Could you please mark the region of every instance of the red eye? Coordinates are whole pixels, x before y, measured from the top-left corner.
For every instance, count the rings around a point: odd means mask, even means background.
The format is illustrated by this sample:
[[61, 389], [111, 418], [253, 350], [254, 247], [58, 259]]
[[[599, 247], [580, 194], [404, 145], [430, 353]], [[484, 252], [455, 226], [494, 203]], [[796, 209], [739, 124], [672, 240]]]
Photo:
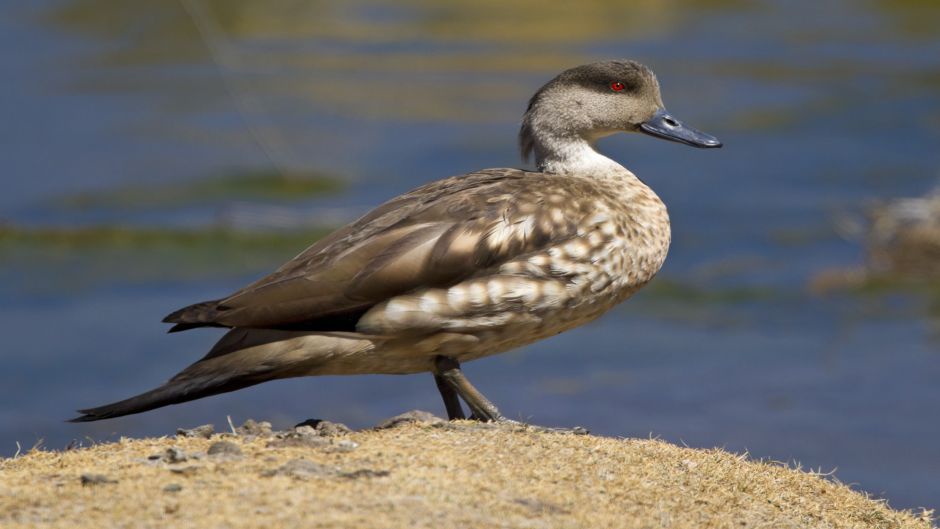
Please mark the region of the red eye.
[[625, 87], [623, 83], [615, 81], [610, 83], [610, 87], [613, 91], [617, 91], [618, 92], [624, 90]]

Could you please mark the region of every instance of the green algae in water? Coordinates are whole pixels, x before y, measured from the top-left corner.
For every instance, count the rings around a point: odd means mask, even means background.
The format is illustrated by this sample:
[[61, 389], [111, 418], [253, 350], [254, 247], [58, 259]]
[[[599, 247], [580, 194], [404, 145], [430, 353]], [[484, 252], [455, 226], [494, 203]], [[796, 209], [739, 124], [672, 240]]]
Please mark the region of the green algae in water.
[[344, 188], [343, 181], [337, 177], [314, 173], [281, 173], [271, 170], [251, 170], [237, 172], [186, 182], [176, 182], [163, 186], [142, 185], [125, 187], [110, 191], [80, 194], [60, 199], [57, 204], [68, 209], [91, 209], [95, 208], [126, 209], [177, 207], [194, 204], [230, 200], [297, 201], [338, 192]]
[[759, 286], [734, 286], [706, 288], [692, 283], [673, 280], [666, 278], [658, 278], [644, 288], [644, 292], [653, 299], [660, 301], [674, 301], [686, 304], [701, 304], [705, 305], [726, 304], [734, 305], [738, 303], [779, 299], [782, 294], [778, 289]]
[[198, 229], [175, 229], [116, 226], [26, 228], [11, 226], [0, 227], [0, 274], [8, 288], [37, 294], [79, 290], [96, 287], [113, 288], [117, 285], [144, 284], [206, 280], [219, 280], [269, 272], [328, 233], [331, 228], [316, 228], [286, 231], [244, 231], [221, 227]]

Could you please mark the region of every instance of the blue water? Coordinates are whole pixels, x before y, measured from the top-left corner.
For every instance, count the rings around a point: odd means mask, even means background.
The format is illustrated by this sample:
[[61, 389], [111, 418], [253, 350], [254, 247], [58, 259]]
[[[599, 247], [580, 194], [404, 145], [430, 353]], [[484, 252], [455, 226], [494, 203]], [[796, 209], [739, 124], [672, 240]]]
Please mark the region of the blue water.
[[[611, 57], [639, 58], [658, 72], [667, 106], [677, 117], [724, 140], [725, 149], [705, 152], [644, 137], [608, 137], [600, 148], [642, 177], [668, 204], [673, 221], [674, 244], [658, 283], [599, 321], [523, 350], [466, 365], [468, 376], [510, 416], [548, 425], [583, 425], [600, 435], [657, 437], [698, 447], [720, 447], [835, 473], [836, 478], [903, 508], [940, 506], [940, 354], [929, 302], [914, 295], [812, 295], [807, 284], [819, 270], [860, 265], [864, 257], [859, 242], [839, 235], [834, 225], [872, 200], [920, 194], [934, 186], [940, 171], [940, 6], [928, 1], [726, 2], [593, 3], [575, 10], [528, 2], [482, 7], [474, 3], [386, 5], [323, 2], [302, 13], [284, 11], [279, 2], [207, 2], [209, 34], [200, 36], [180, 3], [91, 1], [1, 2], [0, 41], [4, 80], [0, 85], [1, 220], [20, 228], [81, 226], [200, 227], [228, 217], [250, 226], [272, 211], [291, 218], [347, 220], [385, 199], [432, 179], [486, 167], [520, 165], [515, 145], [518, 118], [530, 93], [559, 70], [575, 64]], [[172, 433], [176, 427], [257, 418], [286, 426], [314, 416], [362, 427], [413, 407], [443, 413], [431, 376], [323, 378], [279, 382], [104, 423], [66, 425], [74, 409], [110, 402], [153, 387], [202, 355], [220, 334], [209, 330], [166, 336], [160, 318], [182, 305], [223, 295], [262, 275], [303, 248], [287, 248], [268, 262], [193, 273], [167, 262], [158, 275], [113, 273], [107, 255], [78, 246], [52, 261], [14, 246], [1, 254], [0, 317], [4, 338], [0, 384], [0, 455], [37, 443], [58, 449], [70, 441]], [[153, 208], [109, 206], [64, 208], [61, 199], [134, 186], [178, 186], [233, 168], [324, 170], [348, 182], [344, 193], [298, 202], [225, 201]], [[120, 262], [127, 271], [143, 268], [161, 255], [152, 252]], [[208, 37], [223, 50], [221, 73], [203, 44]]]

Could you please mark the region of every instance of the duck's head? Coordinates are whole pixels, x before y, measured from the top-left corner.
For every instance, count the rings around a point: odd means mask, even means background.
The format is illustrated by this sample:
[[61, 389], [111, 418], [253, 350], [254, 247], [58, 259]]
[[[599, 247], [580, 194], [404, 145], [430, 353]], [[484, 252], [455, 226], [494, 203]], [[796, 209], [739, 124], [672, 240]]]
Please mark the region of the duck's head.
[[543, 86], [530, 100], [520, 132], [520, 146], [525, 159], [534, 151], [537, 158], [552, 154], [539, 151], [553, 148], [549, 143], [564, 144], [566, 140], [592, 143], [598, 138], [620, 132], [639, 132], [701, 148], [715, 148], [723, 146], [717, 138], [688, 127], [674, 117], [664, 108], [657, 79], [651, 70], [638, 62], [627, 60], [618, 60], [593, 63], [572, 68], [563, 72]]

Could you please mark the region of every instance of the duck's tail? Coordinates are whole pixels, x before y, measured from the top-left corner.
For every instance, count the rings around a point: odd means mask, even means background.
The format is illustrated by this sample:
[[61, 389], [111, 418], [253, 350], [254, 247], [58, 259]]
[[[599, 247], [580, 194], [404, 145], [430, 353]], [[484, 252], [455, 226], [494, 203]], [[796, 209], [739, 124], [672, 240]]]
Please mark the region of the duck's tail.
[[269, 377], [223, 376], [207, 376], [179, 380], [173, 379], [161, 386], [133, 397], [109, 404], [93, 408], [78, 410], [82, 415], [68, 420], [74, 423], [95, 421], [123, 416], [147, 411], [169, 405], [181, 403], [209, 396], [232, 391], [270, 380]]
[[318, 374], [317, 370], [338, 353], [351, 353], [372, 347], [371, 341], [353, 336], [334, 336], [324, 333], [235, 328], [228, 332], [205, 357], [188, 367], [161, 386], [131, 398], [98, 407], [80, 410], [81, 415], [68, 422], [88, 422], [124, 416], [240, 389], [270, 380]]

